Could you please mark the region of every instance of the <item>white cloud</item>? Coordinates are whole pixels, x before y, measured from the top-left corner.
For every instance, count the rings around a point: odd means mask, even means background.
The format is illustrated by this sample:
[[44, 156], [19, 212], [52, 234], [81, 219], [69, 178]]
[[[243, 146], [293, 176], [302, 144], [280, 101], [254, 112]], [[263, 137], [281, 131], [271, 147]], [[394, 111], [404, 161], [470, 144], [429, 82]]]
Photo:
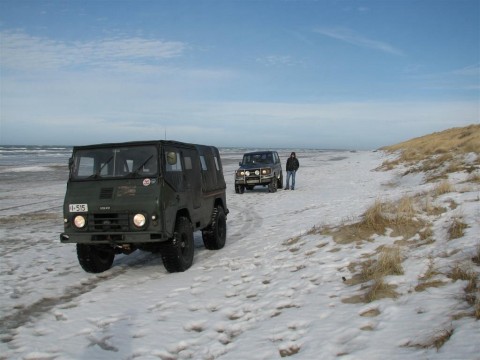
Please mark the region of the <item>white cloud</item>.
[[359, 47], [368, 48], [376, 50], [395, 55], [404, 55], [404, 52], [387, 43], [365, 37], [363, 35], [356, 33], [351, 30], [347, 28], [339, 27], [334, 27], [330, 28], [317, 28], [313, 31], [328, 37], [336, 39], [341, 41], [346, 42]]
[[166, 129], [168, 138], [182, 141], [214, 144], [218, 146], [295, 147], [373, 149], [444, 129], [478, 122], [479, 108], [477, 102], [372, 102], [368, 103], [352, 102], [342, 102], [319, 104], [269, 102], [172, 102], [167, 99], [151, 98], [138, 102], [119, 101], [114, 108], [111, 102], [100, 102], [81, 115], [73, 113], [70, 106], [48, 109], [27, 106], [23, 112], [5, 113], [5, 120], [2, 125], [2, 143], [45, 144], [84, 144], [89, 143], [163, 138]]
[[159, 62], [163, 60], [181, 56], [188, 46], [184, 43], [176, 41], [167, 41], [147, 39], [137, 37], [129, 38], [116, 38], [102, 39], [97, 41], [71, 42], [54, 41], [49, 39], [30, 35], [17, 31], [4, 31], [0, 33], [1, 40], [1, 63], [4, 68], [23, 70], [44, 70], [86, 65], [90, 66], [109, 67], [116, 63]]
[[478, 64], [474, 64], [476, 65], [472, 65], [464, 67], [460, 69], [455, 69], [452, 73], [456, 75], [467, 76], [471, 76], [475, 77], [479, 82], [480, 80], [480, 65]]
[[256, 60], [257, 62], [269, 67], [272, 66], [291, 66], [301, 64], [301, 62], [288, 55], [266, 55], [268, 56], [258, 57]]
[[478, 98], [478, 91], [480, 88], [480, 66], [477, 64], [446, 71], [435, 73], [426, 73], [420, 74], [416, 72], [411, 72], [411, 77], [419, 82], [420, 88], [439, 90], [462, 91], [475, 91]]

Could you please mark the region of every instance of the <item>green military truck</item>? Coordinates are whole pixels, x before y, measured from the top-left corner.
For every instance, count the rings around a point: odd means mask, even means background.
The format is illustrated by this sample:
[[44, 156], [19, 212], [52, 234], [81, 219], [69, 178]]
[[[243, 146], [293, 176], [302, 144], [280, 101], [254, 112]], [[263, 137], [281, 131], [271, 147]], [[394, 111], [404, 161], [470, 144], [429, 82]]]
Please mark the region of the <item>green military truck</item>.
[[167, 272], [183, 272], [192, 265], [194, 252], [194, 231], [201, 230], [205, 248], [215, 250], [223, 248], [226, 240], [226, 218], [228, 211], [225, 192], [226, 186], [219, 152], [217, 147], [171, 141], [142, 141], [138, 142], [103, 144], [74, 147], [69, 163], [69, 175], [63, 209], [64, 217], [64, 232], [60, 234], [60, 242], [65, 243], [76, 243], [77, 254], [80, 265], [87, 272], [98, 273], [108, 270], [112, 266], [115, 254], [129, 254], [137, 249], [160, 253]]

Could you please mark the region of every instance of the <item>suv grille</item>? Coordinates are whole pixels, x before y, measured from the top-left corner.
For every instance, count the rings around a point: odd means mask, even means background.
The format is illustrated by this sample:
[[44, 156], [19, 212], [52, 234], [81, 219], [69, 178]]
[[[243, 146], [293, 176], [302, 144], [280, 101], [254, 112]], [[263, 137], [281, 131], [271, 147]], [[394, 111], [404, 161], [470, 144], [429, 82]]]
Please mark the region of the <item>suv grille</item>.
[[89, 216], [88, 227], [88, 231], [112, 231], [114, 232], [129, 231], [129, 217], [127, 213], [121, 213], [105, 214], [92, 214]]

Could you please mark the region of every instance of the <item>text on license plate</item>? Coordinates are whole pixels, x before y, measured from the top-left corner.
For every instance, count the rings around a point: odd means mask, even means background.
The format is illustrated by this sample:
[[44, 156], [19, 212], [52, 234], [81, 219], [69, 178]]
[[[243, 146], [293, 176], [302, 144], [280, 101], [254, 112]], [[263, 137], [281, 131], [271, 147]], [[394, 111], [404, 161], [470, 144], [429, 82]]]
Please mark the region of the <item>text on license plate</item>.
[[69, 212], [88, 212], [88, 205], [86, 204], [69, 204]]

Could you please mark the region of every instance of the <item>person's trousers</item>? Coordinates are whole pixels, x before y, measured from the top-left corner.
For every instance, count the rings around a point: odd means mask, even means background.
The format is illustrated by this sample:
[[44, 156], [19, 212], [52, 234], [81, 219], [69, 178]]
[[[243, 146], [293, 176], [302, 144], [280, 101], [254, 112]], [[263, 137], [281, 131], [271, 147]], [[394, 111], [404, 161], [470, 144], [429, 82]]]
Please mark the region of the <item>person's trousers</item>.
[[290, 177], [291, 179], [291, 189], [293, 190], [295, 186], [295, 177], [296, 171], [287, 171], [286, 185], [286, 189], [288, 189], [290, 188], [289, 183], [290, 185]]

